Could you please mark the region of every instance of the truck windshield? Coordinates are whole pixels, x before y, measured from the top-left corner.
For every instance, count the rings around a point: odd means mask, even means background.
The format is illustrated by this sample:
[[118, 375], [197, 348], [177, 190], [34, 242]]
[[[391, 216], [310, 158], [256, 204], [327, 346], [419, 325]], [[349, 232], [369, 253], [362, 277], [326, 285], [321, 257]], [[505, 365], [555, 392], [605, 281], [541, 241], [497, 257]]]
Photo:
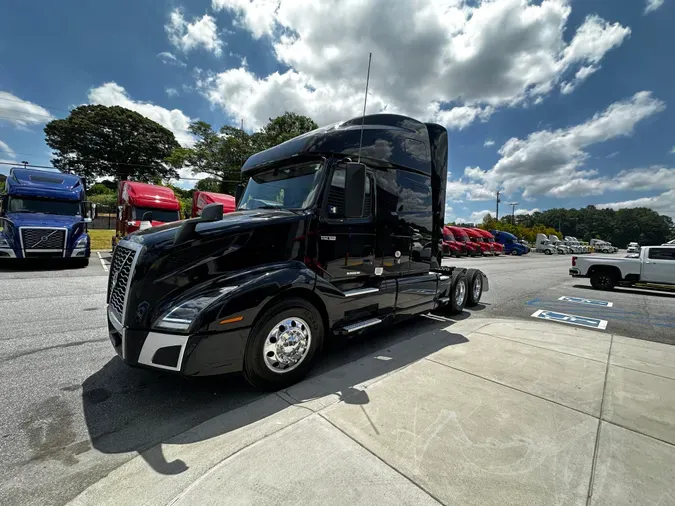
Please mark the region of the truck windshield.
[[263, 208], [296, 209], [304, 209], [311, 206], [319, 189], [318, 185], [324, 162], [314, 162], [312, 163], [272, 169], [261, 172], [251, 177], [237, 209], [259, 209]]
[[179, 212], [176, 210], [168, 210], [144, 207], [133, 207], [133, 220], [142, 220], [145, 213], [151, 213], [146, 217], [146, 221], [156, 221], [166, 223], [180, 220]]
[[81, 203], [78, 201], [63, 201], [50, 199], [46, 199], [22, 197], [10, 197], [7, 211], [11, 213], [38, 213], [71, 216], [81, 216]]

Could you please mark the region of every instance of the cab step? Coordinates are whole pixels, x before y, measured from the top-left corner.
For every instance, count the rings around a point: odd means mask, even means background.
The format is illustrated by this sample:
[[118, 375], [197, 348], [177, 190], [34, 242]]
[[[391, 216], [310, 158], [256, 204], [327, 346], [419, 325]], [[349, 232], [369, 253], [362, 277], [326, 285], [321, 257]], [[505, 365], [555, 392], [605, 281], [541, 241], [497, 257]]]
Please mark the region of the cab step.
[[382, 320], [378, 318], [374, 318], [363, 321], [354, 323], [346, 326], [342, 328], [342, 331], [346, 333], [351, 333], [373, 326], [378, 324], [382, 322]]

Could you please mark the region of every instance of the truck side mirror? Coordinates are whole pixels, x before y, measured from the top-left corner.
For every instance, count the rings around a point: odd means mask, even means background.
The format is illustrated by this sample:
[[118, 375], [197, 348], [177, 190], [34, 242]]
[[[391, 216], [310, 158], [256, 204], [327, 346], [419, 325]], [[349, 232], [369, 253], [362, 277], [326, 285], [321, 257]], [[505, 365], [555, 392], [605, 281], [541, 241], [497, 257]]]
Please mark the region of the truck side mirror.
[[244, 185], [240, 183], [236, 186], [235, 193], [235, 206], [238, 206], [244, 191]]
[[83, 221], [86, 223], [92, 223], [96, 215], [96, 204], [86, 200], [83, 204]]
[[345, 164], [345, 218], [358, 218], [362, 217], [364, 209], [366, 178], [366, 165], [359, 163], [349, 162]]
[[223, 205], [218, 203], [215, 203], [206, 205], [203, 209], [200, 217], [202, 222], [209, 222], [218, 221], [222, 220], [223, 216]]

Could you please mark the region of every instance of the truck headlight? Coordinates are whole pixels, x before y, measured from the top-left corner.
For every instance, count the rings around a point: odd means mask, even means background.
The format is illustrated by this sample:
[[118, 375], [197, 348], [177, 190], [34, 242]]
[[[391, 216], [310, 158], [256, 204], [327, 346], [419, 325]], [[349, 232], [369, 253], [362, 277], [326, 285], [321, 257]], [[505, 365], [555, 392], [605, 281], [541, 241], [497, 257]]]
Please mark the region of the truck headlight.
[[154, 327], [161, 329], [187, 331], [199, 314], [216, 300], [238, 288], [238, 286], [229, 286], [203, 294], [172, 307], [167, 311], [155, 322]]
[[10, 248], [9, 244], [7, 240], [1, 236], [0, 237], [0, 248]]
[[88, 235], [84, 234], [76, 241], [74, 248], [77, 249], [86, 248], [88, 241]]

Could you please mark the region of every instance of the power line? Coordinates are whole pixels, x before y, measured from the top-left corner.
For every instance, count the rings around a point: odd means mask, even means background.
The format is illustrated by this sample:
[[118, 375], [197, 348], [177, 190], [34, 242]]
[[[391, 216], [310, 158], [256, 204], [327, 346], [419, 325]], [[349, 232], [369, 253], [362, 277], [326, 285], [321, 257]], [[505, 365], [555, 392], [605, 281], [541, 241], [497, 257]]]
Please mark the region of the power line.
[[34, 104], [30, 102], [22, 100], [17, 100], [4, 97], [0, 97], [0, 101], [1, 100], [18, 103], [31, 105], [39, 107], [43, 109], [54, 110], [66, 112], [71, 112], [71, 110], [63, 109], [57, 107], [51, 106], [42, 105]]

